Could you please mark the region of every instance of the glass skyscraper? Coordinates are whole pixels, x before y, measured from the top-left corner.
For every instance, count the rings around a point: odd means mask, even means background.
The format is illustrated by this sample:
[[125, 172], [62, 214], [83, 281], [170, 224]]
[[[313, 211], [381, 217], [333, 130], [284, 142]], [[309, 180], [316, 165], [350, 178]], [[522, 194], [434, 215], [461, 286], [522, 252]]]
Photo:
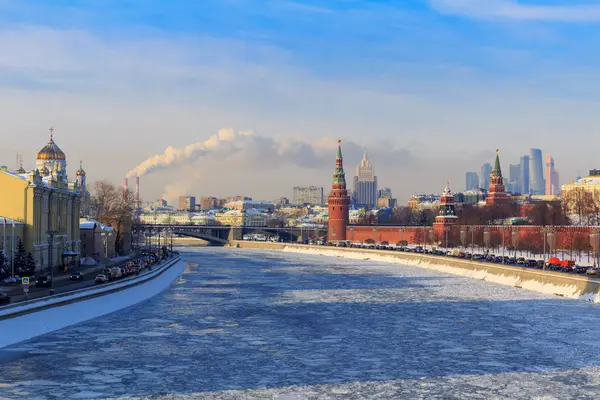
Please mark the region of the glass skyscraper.
[[533, 195], [545, 195], [545, 190], [544, 171], [542, 153], [540, 149], [530, 148], [529, 167], [529, 172], [530, 176], [529, 183], [529, 193]]
[[520, 192], [522, 194], [530, 194], [529, 188], [530, 182], [530, 169], [529, 171], [530, 164], [529, 155], [525, 155], [520, 158], [520, 170], [519, 172], [520, 176], [519, 180]]
[[490, 175], [492, 172], [492, 167], [490, 163], [484, 163], [481, 168], [480, 183], [480, 188], [487, 190], [489, 189], [490, 181]]

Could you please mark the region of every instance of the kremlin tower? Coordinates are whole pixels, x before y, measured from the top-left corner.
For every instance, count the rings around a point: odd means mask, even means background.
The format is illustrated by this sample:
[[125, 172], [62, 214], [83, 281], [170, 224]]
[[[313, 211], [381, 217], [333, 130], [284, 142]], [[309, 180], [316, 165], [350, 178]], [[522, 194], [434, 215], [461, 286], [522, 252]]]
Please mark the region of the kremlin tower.
[[446, 186], [440, 197], [440, 207], [439, 214], [435, 218], [435, 224], [443, 226], [455, 224], [457, 219], [455, 206], [454, 197], [450, 189], [449, 182]]
[[343, 160], [341, 148], [341, 140], [338, 140], [338, 150], [336, 158], [336, 165], [333, 176], [332, 188], [328, 200], [328, 241], [333, 242], [337, 242], [346, 240], [346, 231], [349, 221], [349, 204], [350, 200], [347, 192], [346, 185], [345, 174], [343, 168]]
[[490, 176], [490, 184], [488, 194], [486, 201], [487, 205], [505, 204], [510, 201], [509, 195], [505, 192], [505, 188], [503, 184], [503, 179], [500, 165], [499, 156], [499, 151], [497, 148], [496, 153], [496, 157], [495, 161], [494, 168]]

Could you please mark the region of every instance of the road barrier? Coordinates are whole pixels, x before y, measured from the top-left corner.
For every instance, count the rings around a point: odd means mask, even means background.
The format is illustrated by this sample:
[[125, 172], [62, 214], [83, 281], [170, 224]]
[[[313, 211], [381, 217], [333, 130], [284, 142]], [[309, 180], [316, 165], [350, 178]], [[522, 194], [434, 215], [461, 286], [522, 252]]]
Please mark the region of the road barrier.
[[151, 280], [159, 276], [182, 259], [178, 255], [170, 259], [166, 260], [163, 264], [154, 266], [152, 271], [139, 276], [95, 286], [75, 290], [47, 296], [0, 307], [0, 320], [11, 318], [43, 310], [89, 299], [124, 290], [133, 286], [136, 286]]

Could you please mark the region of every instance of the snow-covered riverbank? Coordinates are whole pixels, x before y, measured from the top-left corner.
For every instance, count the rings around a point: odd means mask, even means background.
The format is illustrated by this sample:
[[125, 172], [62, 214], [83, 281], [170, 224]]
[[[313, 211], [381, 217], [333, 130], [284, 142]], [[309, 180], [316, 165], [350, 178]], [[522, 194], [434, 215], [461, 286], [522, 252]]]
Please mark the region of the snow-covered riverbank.
[[487, 281], [508, 286], [517, 287], [541, 293], [557, 295], [563, 297], [600, 303], [600, 282], [583, 277], [538, 270], [465, 261], [464, 260], [422, 256], [406, 256], [402, 254], [382, 251], [363, 251], [352, 249], [341, 249], [320, 247], [289, 245], [284, 247], [282, 251], [306, 254], [339, 257], [350, 259], [379, 261], [383, 262], [414, 266], [451, 274]]
[[[0, 321], [0, 348], [23, 341], [94, 318], [120, 310], [150, 298], [168, 288], [172, 282], [180, 276], [186, 266], [185, 262], [180, 261], [161, 273], [157, 270], [158, 276], [126, 289], [100, 296], [34, 312]], [[80, 292], [73, 295], [79, 298], [89, 297], [98, 288]], [[22, 307], [35, 307], [35, 304]]]

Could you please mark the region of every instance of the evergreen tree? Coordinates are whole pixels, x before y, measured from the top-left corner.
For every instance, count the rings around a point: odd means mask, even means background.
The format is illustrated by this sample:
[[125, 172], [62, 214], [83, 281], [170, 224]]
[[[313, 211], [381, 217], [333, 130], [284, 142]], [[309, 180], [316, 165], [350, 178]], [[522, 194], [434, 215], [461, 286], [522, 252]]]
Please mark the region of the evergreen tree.
[[25, 269], [27, 273], [27, 276], [34, 276], [35, 274], [36, 266], [35, 261], [31, 253], [27, 251], [27, 255], [25, 259]]
[[16, 253], [15, 253], [13, 262], [14, 266], [15, 274], [22, 277], [24, 276], [28, 276], [25, 264], [26, 253], [25, 248], [23, 242], [19, 240]]
[[8, 262], [8, 258], [4, 252], [5, 251], [0, 251], [0, 279], [4, 279], [8, 277], [10, 273], [9, 265]]

